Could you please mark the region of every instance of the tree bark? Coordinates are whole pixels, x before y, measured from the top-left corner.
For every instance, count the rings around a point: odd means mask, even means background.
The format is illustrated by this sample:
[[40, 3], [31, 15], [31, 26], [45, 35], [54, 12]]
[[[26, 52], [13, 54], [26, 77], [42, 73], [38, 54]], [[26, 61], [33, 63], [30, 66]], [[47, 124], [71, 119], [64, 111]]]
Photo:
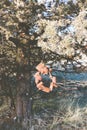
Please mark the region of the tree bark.
[[21, 98], [18, 94], [17, 96], [16, 107], [17, 120], [19, 122], [21, 122], [23, 118], [23, 103]]

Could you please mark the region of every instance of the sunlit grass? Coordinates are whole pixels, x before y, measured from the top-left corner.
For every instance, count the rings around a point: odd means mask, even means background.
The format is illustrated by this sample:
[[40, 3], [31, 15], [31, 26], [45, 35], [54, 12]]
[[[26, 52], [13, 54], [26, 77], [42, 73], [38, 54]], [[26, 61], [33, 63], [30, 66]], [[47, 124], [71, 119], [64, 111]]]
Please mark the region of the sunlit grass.
[[[87, 106], [86, 102], [84, 106], [84, 103], [82, 107], [81, 104], [82, 103], [83, 103], [85, 99], [85, 97], [83, 98], [84, 97], [74, 98], [69, 96], [68, 98], [64, 98], [60, 99], [59, 103], [59, 105], [60, 103], [59, 108], [56, 114], [54, 115], [52, 123], [50, 126], [50, 130], [55, 130], [55, 128], [57, 129], [61, 124], [61, 128], [64, 130], [66, 130], [67, 127], [67, 130], [79, 130], [77, 129], [82, 130], [87, 130]], [[81, 100], [82, 102], [79, 101]], [[60, 106], [61, 104], [61, 108]], [[63, 129], [64, 128], [66, 129]]]

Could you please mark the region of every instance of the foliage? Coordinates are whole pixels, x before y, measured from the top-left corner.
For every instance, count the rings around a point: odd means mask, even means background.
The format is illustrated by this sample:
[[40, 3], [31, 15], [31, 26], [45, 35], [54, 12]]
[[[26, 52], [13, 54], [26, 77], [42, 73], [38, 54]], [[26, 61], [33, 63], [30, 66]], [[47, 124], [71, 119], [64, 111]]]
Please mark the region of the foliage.
[[[86, 16], [87, 12], [86, 10], [86, 6], [84, 6], [83, 2], [79, 1], [76, 1], [75, 5], [71, 0], [68, 4], [65, 5], [64, 3], [59, 4], [58, 7], [55, 7], [55, 6], [49, 11], [54, 15], [47, 17], [45, 18], [47, 19], [43, 19], [43, 18], [38, 21], [39, 24], [40, 22], [40, 25], [44, 23], [45, 27], [45, 30], [41, 37], [39, 38], [38, 45], [44, 50], [44, 54], [45, 53], [49, 52], [48, 55], [49, 58], [46, 59], [50, 61], [51, 59], [55, 61], [59, 60], [61, 62], [62, 57], [68, 61], [73, 62], [73, 61], [77, 62], [77, 58], [79, 60], [85, 59], [80, 57], [85, 57], [83, 56], [84, 54], [86, 58], [86, 53], [83, 54], [83, 51], [86, 52], [86, 45], [87, 47], [86, 40], [87, 39], [86, 32], [87, 34], [86, 25], [87, 21]], [[81, 52], [81, 54], [78, 54], [78, 52]], [[56, 59], [54, 55], [54, 53], [56, 55]], [[87, 4], [86, 0], [85, 3], [86, 4]], [[52, 55], [52, 57], [49, 56]], [[82, 47], [83, 46], [85, 47]], [[79, 56], [80, 55], [82, 56]]]
[[[83, 16], [82, 19], [80, 14], [79, 16], [80, 9], [85, 8], [85, 7], [82, 1], [80, 3], [80, 1], [75, 4], [71, 1], [67, 3], [69, 4], [64, 5], [64, 3], [62, 3], [57, 7], [55, 8], [56, 5], [53, 7], [51, 13], [55, 13], [50, 17], [49, 16], [47, 20], [45, 16], [43, 19], [42, 12], [46, 10], [44, 5], [43, 4], [39, 5], [37, 1], [22, 1], [24, 0], [18, 1], [14, 0], [14, 1], [5, 0], [5, 1], [0, 2], [2, 6], [0, 9], [1, 14], [0, 17], [1, 18], [0, 35], [1, 42], [0, 49], [0, 55], [2, 62], [2, 64], [4, 68], [1, 67], [2, 70], [6, 68], [8, 68], [9, 74], [11, 68], [16, 68], [13, 70], [17, 70], [17, 65], [22, 66], [28, 66], [29, 64], [29, 60], [30, 54], [29, 56], [30, 45], [35, 45], [38, 40], [38, 45], [42, 47], [42, 49], [48, 53], [48, 52], [52, 55], [51, 57], [46, 59], [46, 55], [44, 60], [55, 58], [55, 54], [58, 54], [56, 55], [60, 60], [60, 56], [64, 57], [75, 56], [75, 51], [73, 47], [73, 50], [71, 46], [76, 47], [75, 43], [77, 42], [76, 39], [79, 43], [79, 37], [81, 38], [82, 32], [80, 36], [78, 33], [82, 28], [80, 30], [78, 26], [81, 22], [80, 17], [82, 20]], [[65, 31], [67, 27], [68, 27], [73, 24], [76, 30], [75, 35], [71, 36], [70, 35], [71, 31], [70, 33]], [[73, 20], [66, 18], [70, 15], [74, 15], [73, 14], [77, 16], [78, 14], [77, 20]], [[86, 28], [86, 19], [85, 19], [83, 24], [80, 24], [83, 26], [83, 30]], [[3, 60], [4, 58], [7, 59], [8, 63], [7, 65], [4, 65]], [[9, 39], [9, 37], [13, 37], [15, 39]], [[53, 21], [56, 17], [57, 21]], [[69, 41], [68, 37], [70, 37], [70, 42], [67, 41]], [[57, 5], [59, 1], [56, 1]], [[63, 34], [65, 35], [60, 35], [59, 33]], [[86, 5], [86, 1], [84, 1], [85, 3]], [[80, 6], [79, 4], [81, 4], [81, 8]], [[72, 52], [68, 52], [68, 50], [70, 51]], [[54, 53], [53, 55], [52, 53], [53, 51]], [[3, 71], [0, 72], [3, 73]], [[86, 30], [85, 33], [86, 35]]]

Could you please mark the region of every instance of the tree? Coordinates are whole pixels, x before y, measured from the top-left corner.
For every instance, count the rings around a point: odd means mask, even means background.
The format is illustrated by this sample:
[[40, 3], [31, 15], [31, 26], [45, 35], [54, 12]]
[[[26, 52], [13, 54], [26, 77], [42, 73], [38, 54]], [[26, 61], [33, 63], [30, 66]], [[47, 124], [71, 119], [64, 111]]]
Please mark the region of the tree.
[[[45, 63], [51, 60], [54, 62], [60, 61], [62, 65], [62, 59], [64, 62], [63, 66], [65, 67], [65, 65], [69, 63], [67, 61], [72, 62], [74, 68], [74, 63], [77, 63], [81, 55], [83, 60], [86, 55], [87, 49], [87, 45], [85, 44], [87, 36], [83, 34], [87, 34], [86, 25], [86, 18], [87, 18], [84, 4], [81, 2], [75, 4], [71, 2], [70, 2], [66, 5], [65, 6], [63, 2], [59, 4], [59, 1], [56, 1], [56, 9], [55, 6], [52, 9], [51, 7], [51, 11], [46, 10], [45, 6], [42, 4], [38, 5], [37, 1], [15, 0], [11, 1], [7, 0], [3, 1], [0, 1], [0, 13], [1, 11], [0, 17], [1, 21], [0, 30], [0, 61], [1, 59], [0, 66], [0, 73], [2, 85], [1, 89], [7, 90], [8, 94], [11, 99], [14, 99], [14, 96], [17, 96], [17, 105], [19, 116], [21, 117], [20, 113], [22, 114], [23, 111], [21, 111], [23, 107], [19, 106], [23, 106], [23, 102], [22, 102], [19, 95], [23, 95], [22, 91], [26, 96], [25, 86], [27, 86], [26, 91], [29, 87], [29, 82], [28, 82], [30, 75], [30, 70], [35, 68], [35, 67], [42, 59]], [[38, 57], [38, 52], [43, 54], [43, 59], [40, 54]], [[45, 16], [43, 12], [47, 12], [47, 16]], [[9, 95], [9, 91], [10, 93], [12, 88], [12, 95]], [[7, 83], [9, 80], [9, 84], [2, 84], [5, 82]], [[83, 32], [79, 33], [79, 32], [83, 28]], [[15, 87], [13, 87], [13, 82], [15, 82]], [[22, 90], [20, 90], [20, 86], [22, 86]], [[74, 25], [75, 27], [77, 31], [74, 30]], [[80, 22], [81, 24], [80, 28], [79, 26]], [[78, 17], [79, 19], [79, 25], [78, 22]], [[85, 4], [87, 4], [86, 2], [85, 0]], [[83, 21], [84, 19], [84, 23], [83, 25]], [[83, 54], [84, 52], [84, 56], [83, 58]], [[18, 104], [21, 103], [21, 105]], [[42, 50], [43, 52], [40, 51]], [[79, 50], [79, 55], [78, 53]]]
[[[36, 59], [36, 63], [35, 60], [35, 58], [34, 59], [31, 57], [31, 53], [33, 53], [33, 57], [37, 57], [37, 52], [42, 50], [39, 48], [41, 47], [37, 47], [37, 40], [36, 38], [44, 32], [42, 31], [38, 34], [34, 32], [31, 32], [28, 30], [32, 29], [35, 24], [35, 23], [38, 18], [37, 16], [38, 12], [36, 11], [40, 10], [41, 12], [44, 8], [43, 4], [42, 6], [39, 5], [35, 2], [29, 2], [21, 0], [22, 1], [16, 0], [12, 1], [6, 0], [1, 2], [0, 3], [3, 6], [1, 7], [0, 8], [1, 16], [0, 37], [1, 41], [0, 46], [0, 52], [1, 68], [0, 73], [2, 85], [1, 90], [4, 90], [7, 96], [9, 96], [11, 99], [11, 104], [12, 106], [12, 103], [14, 108], [14, 96], [16, 96], [17, 102], [17, 115], [21, 117], [23, 113], [22, 109], [22, 100], [20, 103], [20, 97], [26, 89], [29, 89], [29, 83], [28, 81], [31, 74], [31, 69], [33, 69], [35, 65], [37, 65], [40, 61], [41, 59], [41, 55], [40, 57]], [[15, 86], [14, 88], [12, 82], [16, 82], [14, 86]], [[27, 87], [25, 87], [26, 83], [27, 81], [28, 83]], [[26, 76], [27, 72], [29, 74], [27, 78]], [[22, 90], [20, 90], [20, 85], [22, 88]], [[34, 50], [35, 50], [35, 52], [31, 51]], [[12, 95], [9, 94], [11, 93]], [[21, 102], [21, 105], [18, 104], [20, 104]], [[25, 78], [25, 82], [24, 80]], [[16, 90], [16, 94], [15, 92]], [[21, 116], [20, 114], [21, 112]]]

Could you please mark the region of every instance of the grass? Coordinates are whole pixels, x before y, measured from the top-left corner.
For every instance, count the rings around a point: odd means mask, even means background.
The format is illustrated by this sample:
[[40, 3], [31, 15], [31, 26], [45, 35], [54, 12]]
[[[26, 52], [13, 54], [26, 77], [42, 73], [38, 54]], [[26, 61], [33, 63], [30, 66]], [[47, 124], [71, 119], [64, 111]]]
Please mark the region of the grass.
[[[51, 95], [48, 97], [41, 98], [34, 100], [33, 109], [32, 127], [30, 130], [64, 130], [87, 130], [87, 94], [83, 91], [76, 90], [70, 91], [64, 91], [61, 89], [57, 89], [57, 91], [56, 93]], [[4, 105], [1, 106], [3, 107], [0, 107], [0, 112], [4, 111], [2, 112], [4, 113], [8, 107], [9, 102], [8, 104], [5, 100]], [[26, 128], [27, 130], [27, 125]]]
[[[35, 115], [36, 114], [40, 116], [37, 117], [37, 121], [40, 117], [44, 123], [47, 119], [47, 128], [50, 130], [61, 130], [59, 129], [64, 130], [87, 130], [87, 94], [83, 92], [85, 91], [85, 90], [81, 92], [77, 89], [78, 90], [70, 91], [61, 91], [61, 94], [58, 93], [60, 93], [58, 90], [55, 96], [55, 98], [52, 97], [46, 101], [46, 99], [44, 100], [40, 100], [36, 101], [36, 103], [34, 107], [36, 111]], [[38, 110], [40, 111], [37, 111]]]

